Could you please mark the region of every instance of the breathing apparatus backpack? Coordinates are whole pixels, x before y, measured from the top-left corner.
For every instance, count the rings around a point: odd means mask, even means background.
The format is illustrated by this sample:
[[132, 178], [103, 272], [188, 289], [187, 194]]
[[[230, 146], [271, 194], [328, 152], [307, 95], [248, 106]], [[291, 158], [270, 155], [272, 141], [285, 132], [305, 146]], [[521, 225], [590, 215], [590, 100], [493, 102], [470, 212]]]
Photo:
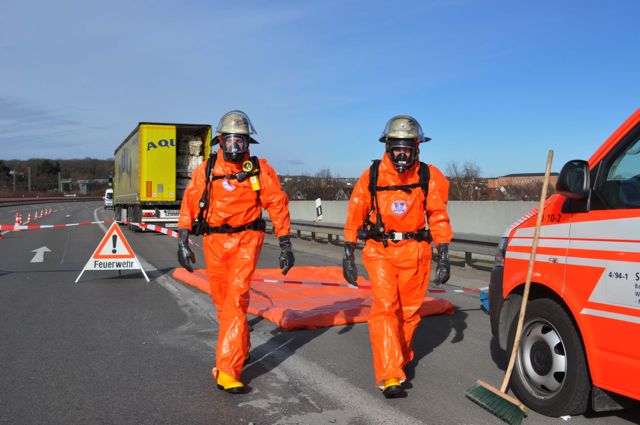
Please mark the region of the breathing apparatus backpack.
[[214, 233], [235, 233], [246, 230], [255, 230], [264, 231], [266, 227], [265, 221], [260, 217], [250, 223], [236, 227], [232, 227], [225, 223], [220, 226], [209, 226], [206, 220], [208, 213], [210, 196], [209, 198], [210, 186], [213, 181], [221, 179], [235, 180], [242, 182], [249, 178], [251, 183], [252, 189], [256, 192], [257, 198], [257, 202], [260, 203], [260, 190], [261, 190], [259, 178], [260, 170], [259, 160], [257, 156], [251, 156], [250, 160], [244, 161], [242, 165], [243, 171], [234, 174], [218, 175], [213, 175], [213, 170], [217, 157], [217, 152], [210, 155], [205, 168], [205, 187], [198, 205], [200, 209], [197, 218], [193, 223], [191, 234], [198, 235]]
[[[411, 232], [396, 232], [392, 230], [388, 232], [385, 231], [385, 226], [382, 220], [377, 199], [377, 191], [384, 191], [401, 190], [407, 193], [411, 193], [412, 189], [419, 187], [424, 191], [424, 200], [423, 207], [426, 213], [426, 202], [428, 195], [430, 175], [429, 165], [419, 161], [419, 181], [416, 183], [403, 185], [377, 186], [378, 175], [380, 160], [374, 160], [370, 166], [369, 181], [369, 189], [371, 197], [371, 202], [370, 211], [363, 225], [358, 232], [358, 237], [363, 240], [372, 239], [382, 242], [385, 247], [388, 246], [388, 241], [397, 242], [401, 240], [413, 239], [419, 241], [431, 241], [431, 236], [428, 229], [421, 229]], [[376, 211], [375, 224], [370, 219], [374, 210]]]

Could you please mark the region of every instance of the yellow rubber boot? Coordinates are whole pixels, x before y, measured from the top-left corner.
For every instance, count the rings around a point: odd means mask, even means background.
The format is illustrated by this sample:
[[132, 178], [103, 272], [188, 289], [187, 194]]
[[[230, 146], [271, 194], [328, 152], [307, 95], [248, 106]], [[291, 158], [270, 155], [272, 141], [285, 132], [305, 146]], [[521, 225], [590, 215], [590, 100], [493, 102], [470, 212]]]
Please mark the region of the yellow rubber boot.
[[218, 389], [223, 390], [231, 394], [244, 394], [245, 390], [244, 384], [231, 376], [223, 372], [218, 371], [216, 380]]
[[392, 378], [384, 381], [384, 385], [382, 391], [385, 398], [396, 398], [401, 397], [405, 394], [402, 388], [400, 380], [396, 378]]

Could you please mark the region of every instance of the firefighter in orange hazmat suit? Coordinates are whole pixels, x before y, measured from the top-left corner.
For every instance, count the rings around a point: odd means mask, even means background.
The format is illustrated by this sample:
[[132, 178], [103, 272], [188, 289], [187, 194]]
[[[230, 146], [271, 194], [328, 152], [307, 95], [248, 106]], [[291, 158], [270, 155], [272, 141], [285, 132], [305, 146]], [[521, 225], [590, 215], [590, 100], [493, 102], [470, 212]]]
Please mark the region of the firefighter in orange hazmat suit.
[[413, 358], [412, 339], [420, 320], [419, 311], [429, 283], [432, 251], [431, 240], [436, 244], [438, 251], [436, 274], [436, 283], [443, 284], [449, 279], [450, 269], [447, 247], [453, 236], [446, 208], [449, 183], [444, 175], [432, 165], [423, 164], [418, 160], [419, 143], [427, 141], [418, 122], [410, 116], [397, 116], [389, 120], [380, 139], [387, 147], [381, 161], [377, 161], [361, 175], [351, 195], [345, 227], [345, 256], [343, 260], [343, 275], [348, 282], [356, 284], [357, 275], [354, 254], [357, 237], [364, 239], [363, 260], [371, 282], [373, 301], [369, 324], [376, 384], [387, 398], [403, 396], [402, 382], [407, 378], [403, 369]]
[[242, 111], [231, 111], [222, 117], [216, 130], [218, 135], [211, 142], [220, 144], [220, 149], [194, 171], [190, 182], [185, 191], [180, 210], [178, 261], [189, 271], [193, 270], [191, 263], [195, 263], [195, 257], [189, 246], [188, 240], [189, 234], [204, 234], [203, 247], [212, 297], [218, 313], [219, 331], [216, 352], [216, 365], [212, 372], [219, 388], [233, 394], [244, 393], [245, 389], [239, 378], [250, 347], [249, 331], [246, 316], [249, 300], [249, 285], [257, 263], [264, 239], [265, 222], [262, 218], [262, 207], [268, 211], [281, 249], [279, 260], [283, 275], [287, 273], [295, 261], [289, 237], [290, 221], [287, 196], [281, 188], [276, 172], [265, 160], [249, 156], [249, 143], [259, 143], [251, 136], [256, 133], [248, 117]]

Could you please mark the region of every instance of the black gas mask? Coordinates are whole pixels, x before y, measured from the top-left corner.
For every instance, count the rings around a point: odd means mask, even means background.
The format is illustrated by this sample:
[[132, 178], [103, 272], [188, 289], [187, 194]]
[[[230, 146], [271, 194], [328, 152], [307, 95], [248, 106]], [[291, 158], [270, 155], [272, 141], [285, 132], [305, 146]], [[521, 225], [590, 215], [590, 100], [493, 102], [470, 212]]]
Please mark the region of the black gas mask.
[[223, 154], [224, 160], [236, 163], [241, 163], [243, 160], [245, 155], [249, 150], [249, 138], [247, 135], [239, 134], [223, 134], [219, 136], [220, 144]]
[[388, 139], [386, 143], [386, 151], [391, 161], [394, 165], [399, 173], [403, 173], [415, 163], [419, 153], [418, 146], [416, 140], [410, 139]]

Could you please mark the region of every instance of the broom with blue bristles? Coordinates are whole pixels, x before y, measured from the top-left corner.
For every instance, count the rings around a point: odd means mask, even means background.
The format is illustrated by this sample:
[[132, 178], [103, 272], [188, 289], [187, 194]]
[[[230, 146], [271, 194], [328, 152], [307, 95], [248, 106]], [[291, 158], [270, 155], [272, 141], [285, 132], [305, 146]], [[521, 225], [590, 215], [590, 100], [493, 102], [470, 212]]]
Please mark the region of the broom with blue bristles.
[[506, 394], [518, 351], [528, 299], [538, 243], [551, 166], [553, 151], [549, 150], [540, 200], [537, 215], [534, 234], [522, 300], [513, 346], [508, 366], [500, 390], [479, 379], [476, 384], [467, 390], [465, 395], [474, 402], [486, 409], [502, 420], [513, 425], [519, 425], [527, 415], [528, 410], [522, 402]]

